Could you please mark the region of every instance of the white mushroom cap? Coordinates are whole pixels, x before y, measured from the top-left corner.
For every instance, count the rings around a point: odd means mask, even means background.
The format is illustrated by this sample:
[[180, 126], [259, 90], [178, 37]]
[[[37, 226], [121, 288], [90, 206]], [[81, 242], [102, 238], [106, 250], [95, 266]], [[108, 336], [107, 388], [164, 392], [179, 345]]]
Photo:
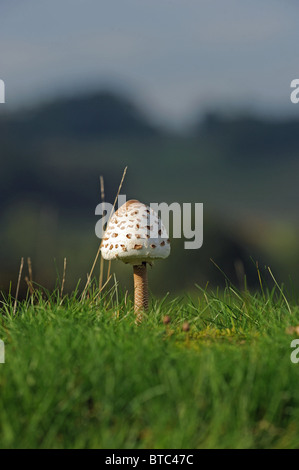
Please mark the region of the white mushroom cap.
[[108, 260], [119, 259], [126, 263], [135, 265], [139, 265], [145, 262], [150, 262], [156, 259], [169, 257], [170, 251], [170, 242], [166, 230], [158, 216], [149, 206], [143, 204], [136, 200], [129, 200], [119, 208], [111, 218], [102, 239], [101, 248], [101, 252], [104, 259]]

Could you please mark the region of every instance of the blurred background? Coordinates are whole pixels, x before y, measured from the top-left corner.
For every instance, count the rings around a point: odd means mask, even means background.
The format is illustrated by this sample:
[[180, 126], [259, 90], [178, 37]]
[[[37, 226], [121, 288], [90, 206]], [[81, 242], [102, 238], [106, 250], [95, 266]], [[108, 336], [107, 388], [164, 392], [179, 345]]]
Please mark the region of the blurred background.
[[[249, 287], [256, 288], [258, 281], [256, 260], [264, 274], [270, 265], [278, 281], [288, 283], [298, 292], [299, 247], [298, 242], [299, 106], [290, 102], [290, 82], [299, 76], [297, 43], [299, 39], [297, 23], [299, 8], [297, 1], [187, 0], [54, 0], [50, 2], [2, 0], [0, 4], [0, 77], [6, 84], [6, 103], [0, 105], [0, 161], [1, 165], [0, 232], [0, 290], [15, 289], [21, 256], [25, 259], [24, 276], [27, 272], [26, 258], [32, 258], [33, 280], [51, 289], [63, 269], [63, 259], [67, 258], [66, 290], [71, 291], [80, 279], [83, 288], [100, 242], [95, 235], [95, 207], [101, 202], [100, 175], [104, 178], [106, 200], [113, 203], [124, 168], [129, 166], [121, 193], [144, 202], [202, 202], [204, 206], [204, 244], [200, 250], [183, 250], [183, 240], [173, 240], [171, 258], [157, 263], [150, 273], [150, 287], [155, 294], [192, 292], [194, 285], [224, 286], [224, 276], [209, 259], [213, 260], [238, 287], [244, 286], [244, 272]], [[112, 268], [124, 289], [131, 288], [132, 274], [127, 266], [114, 261]], [[26, 293], [26, 283], [22, 280], [21, 295]], [[98, 264], [94, 276], [100, 275]]]

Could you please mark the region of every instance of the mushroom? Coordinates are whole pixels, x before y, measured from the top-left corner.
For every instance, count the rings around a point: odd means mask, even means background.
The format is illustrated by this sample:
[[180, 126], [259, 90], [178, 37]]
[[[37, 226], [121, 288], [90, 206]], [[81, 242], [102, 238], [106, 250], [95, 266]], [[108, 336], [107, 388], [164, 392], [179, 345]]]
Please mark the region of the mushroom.
[[150, 207], [136, 200], [129, 200], [118, 209], [109, 221], [101, 243], [101, 253], [104, 259], [109, 260], [118, 259], [126, 263], [133, 265], [134, 281], [134, 310], [137, 316], [137, 322], [141, 321], [142, 316], [142, 312], [148, 310], [148, 292], [147, 263], [151, 265], [155, 259], [164, 258], [168, 257], [170, 253], [170, 242], [166, 230], [158, 216]]

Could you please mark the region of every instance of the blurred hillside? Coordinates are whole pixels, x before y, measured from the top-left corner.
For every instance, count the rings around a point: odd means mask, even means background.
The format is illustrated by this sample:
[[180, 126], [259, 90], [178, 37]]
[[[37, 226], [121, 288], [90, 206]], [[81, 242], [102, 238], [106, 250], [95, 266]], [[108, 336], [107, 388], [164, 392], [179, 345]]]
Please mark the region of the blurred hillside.
[[[100, 201], [99, 175], [104, 176], [106, 201], [113, 202], [124, 167], [128, 165], [128, 173], [122, 191], [129, 198], [136, 198], [144, 202], [204, 202], [204, 246], [199, 250], [183, 250], [183, 240], [173, 240], [172, 257], [160, 263], [150, 273], [152, 290], [156, 293], [178, 292], [184, 289], [192, 290], [195, 283], [202, 285], [223, 285], [224, 277], [211, 262], [211, 257], [234, 282], [241, 283], [245, 271], [249, 286], [256, 287], [257, 277], [254, 263], [249, 259], [259, 260], [260, 266], [271, 265], [279, 280], [292, 276], [296, 288], [299, 251], [297, 240], [299, 234], [298, 223], [299, 120], [293, 119], [272, 120], [250, 115], [228, 116], [218, 113], [208, 113], [184, 135], [172, 133], [160, 128], [148, 119], [136, 105], [124, 97], [110, 92], [100, 92], [93, 95], [62, 99], [31, 109], [10, 113], [1, 108], [0, 123], [1, 167], [0, 288], [7, 290], [11, 280], [15, 282], [21, 256], [32, 258], [34, 280], [50, 288], [63, 266], [63, 258], [67, 257], [67, 288], [72, 289], [81, 277], [83, 285], [100, 241], [95, 236], [94, 229], [97, 219], [93, 212]], [[124, 288], [132, 285], [128, 267], [115, 262], [113, 267]]]

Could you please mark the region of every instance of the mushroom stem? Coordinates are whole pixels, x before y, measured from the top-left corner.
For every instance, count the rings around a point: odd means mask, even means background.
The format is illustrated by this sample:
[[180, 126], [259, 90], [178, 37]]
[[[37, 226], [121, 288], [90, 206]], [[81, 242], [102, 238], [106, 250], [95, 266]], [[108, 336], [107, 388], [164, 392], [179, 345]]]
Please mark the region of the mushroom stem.
[[148, 282], [147, 273], [146, 262], [144, 262], [140, 265], [133, 265], [134, 277], [134, 310], [137, 317], [135, 322], [141, 322], [142, 318], [142, 312], [148, 310]]

